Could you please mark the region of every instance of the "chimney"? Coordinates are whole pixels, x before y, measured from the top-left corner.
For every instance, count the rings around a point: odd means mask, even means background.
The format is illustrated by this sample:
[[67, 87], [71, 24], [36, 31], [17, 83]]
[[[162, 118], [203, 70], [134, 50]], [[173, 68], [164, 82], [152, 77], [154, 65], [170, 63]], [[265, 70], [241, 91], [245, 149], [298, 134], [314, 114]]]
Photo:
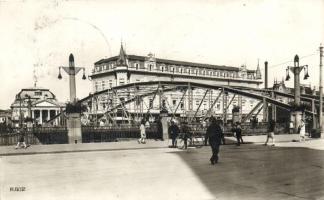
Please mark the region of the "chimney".
[[268, 63], [266, 60], [264, 64], [265, 64], [265, 79], [264, 86], [265, 84], [265, 89], [268, 88]]

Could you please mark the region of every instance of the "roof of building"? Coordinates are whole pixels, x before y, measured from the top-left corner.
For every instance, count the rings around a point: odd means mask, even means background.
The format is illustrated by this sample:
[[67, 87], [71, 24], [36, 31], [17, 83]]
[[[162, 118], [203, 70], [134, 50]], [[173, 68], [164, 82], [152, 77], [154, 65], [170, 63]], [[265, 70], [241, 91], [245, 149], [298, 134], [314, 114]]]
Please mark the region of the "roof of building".
[[[158, 58], [156, 58], [156, 63], [160, 63], [173, 65], [188, 66], [195, 67], [199, 67], [215, 69], [221, 69], [235, 71], [239, 71], [239, 69], [238, 67], [234, 67], [222, 65], [215, 65], [199, 63], [190, 62], [173, 60]], [[102, 59], [94, 63], [97, 65], [105, 63], [112, 61], [117, 61], [119, 58], [119, 56], [116, 56], [105, 59]], [[129, 55], [126, 57], [130, 60], [135, 60], [144, 61], [148, 58], [146, 56], [130, 55]], [[255, 72], [255, 70], [247, 70], [247, 72]]]

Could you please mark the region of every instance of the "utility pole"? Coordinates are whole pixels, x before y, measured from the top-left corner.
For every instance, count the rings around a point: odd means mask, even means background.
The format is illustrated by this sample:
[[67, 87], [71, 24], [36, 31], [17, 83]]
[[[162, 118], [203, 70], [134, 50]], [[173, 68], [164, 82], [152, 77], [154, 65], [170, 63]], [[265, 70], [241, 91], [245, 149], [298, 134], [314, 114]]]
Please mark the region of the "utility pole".
[[320, 52], [320, 66], [319, 64], [320, 70], [320, 75], [319, 82], [320, 80], [319, 87], [320, 98], [319, 102], [320, 106], [319, 107], [319, 125], [321, 134], [321, 138], [324, 138], [323, 129], [323, 118], [322, 120], [323, 112], [322, 114], [323, 106], [323, 93], [322, 76], [322, 63], [323, 51], [323, 47], [321, 43], [319, 48]]

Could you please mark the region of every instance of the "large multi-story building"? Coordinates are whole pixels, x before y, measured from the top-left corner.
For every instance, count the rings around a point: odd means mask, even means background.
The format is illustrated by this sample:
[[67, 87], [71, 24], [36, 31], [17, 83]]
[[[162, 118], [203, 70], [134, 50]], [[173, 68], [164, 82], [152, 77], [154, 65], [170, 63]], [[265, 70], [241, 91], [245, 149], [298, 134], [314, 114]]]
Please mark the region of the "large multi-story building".
[[[188, 62], [156, 58], [151, 52], [146, 56], [130, 55], [126, 55], [125, 51], [122, 45], [121, 46], [119, 55], [105, 59], [101, 59], [94, 64], [94, 68], [90, 77], [92, 81], [93, 93], [112, 88], [118, 86], [131, 83], [155, 81], [173, 81], [196, 82], [211, 85], [216, 85], [239, 86], [254, 88], [259, 88], [262, 82], [260, 69], [258, 65], [256, 70], [249, 70], [244, 64], [240, 67], [236, 67]], [[181, 105], [178, 113], [184, 113], [189, 109], [185, 99], [181, 102], [181, 92], [173, 91], [163, 97], [166, 103], [171, 110], [175, 108], [180, 103]], [[259, 102], [257, 100], [236, 96], [233, 100], [231, 106], [227, 114], [231, 115], [231, 108], [236, 105], [240, 105], [242, 114], [247, 113]], [[220, 91], [210, 91], [200, 107], [198, 115], [203, 116], [212, 103]], [[192, 111], [198, 108], [204, 92], [202, 89], [195, 89], [193, 92]], [[91, 112], [96, 114], [104, 112], [107, 107], [104, 103], [108, 100], [103, 98], [102, 102], [97, 100], [97, 104], [92, 106]], [[160, 113], [158, 106], [158, 98], [152, 101], [152, 97], [148, 97], [144, 100], [148, 108], [152, 106], [151, 113]], [[223, 115], [223, 101], [221, 97], [213, 109], [213, 114], [218, 115]], [[129, 106], [129, 113], [136, 112], [136, 106]], [[229, 101], [233, 95], [229, 94], [226, 99]], [[146, 112], [145, 107], [141, 112]]]

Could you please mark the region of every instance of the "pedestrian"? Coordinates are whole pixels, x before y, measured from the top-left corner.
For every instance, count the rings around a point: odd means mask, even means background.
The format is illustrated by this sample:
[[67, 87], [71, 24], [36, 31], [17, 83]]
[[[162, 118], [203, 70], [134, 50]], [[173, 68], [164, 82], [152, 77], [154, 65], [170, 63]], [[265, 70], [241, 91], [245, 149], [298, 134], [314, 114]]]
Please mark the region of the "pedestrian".
[[292, 121], [290, 121], [289, 126], [289, 133], [292, 134], [294, 133], [294, 125]]
[[168, 132], [172, 140], [172, 144], [171, 148], [173, 148], [177, 147], [176, 140], [180, 131], [178, 126], [177, 126], [173, 120], [171, 121], [171, 125], [168, 129]]
[[222, 123], [223, 125], [222, 120], [221, 120], [217, 121], [217, 122], [221, 128], [222, 132], [221, 133], [221, 140], [223, 145], [227, 144], [225, 142], [225, 138], [224, 131], [225, 133], [224, 129], [224, 125], [223, 127]]
[[242, 133], [242, 129], [239, 122], [236, 122], [236, 126], [235, 129], [234, 129], [237, 141], [237, 144], [235, 145], [240, 146], [241, 142], [243, 145]]
[[184, 149], [187, 149], [187, 143], [189, 136], [190, 132], [189, 134], [189, 128], [187, 124], [187, 122], [183, 122], [181, 126], [182, 138], [182, 139], [184, 143]]
[[300, 124], [299, 127], [299, 140], [300, 142], [305, 141], [306, 141], [305, 138], [306, 133], [304, 132], [306, 132], [305, 129], [305, 124], [303, 119], [302, 119]]
[[140, 143], [144, 144], [146, 143], [145, 138], [146, 140], [146, 133], [145, 126], [145, 122], [146, 121], [142, 120], [140, 126], [140, 136], [141, 136], [138, 140], [139, 145]]
[[157, 129], [158, 137], [162, 138], [163, 141], [163, 126], [160, 118], [158, 118], [157, 123]]
[[210, 121], [211, 123], [207, 129], [206, 134], [207, 137], [212, 150], [212, 155], [210, 159], [211, 164], [213, 165], [218, 162], [218, 159], [219, 147], [221, 143], [222, 131], [221, 127], [215, 118], [210, 118]]
[[264, 145], [268, 145], [267, 144], [269, 140], [270, 137], [272, 140], [272, 145], [270, 146], [275, 146], [275, 140], [274, 136], [275, 126], [275, 121], [271, 119], [268, 126], [268, 130], [267, 137], [266, 141]]
[[21, 144], [26, 150], [27, 146], [25, 142], [25, 130], [21, 129], [23, 130], [18, 130], [17, 132], [19, 136], [19, 139], [17, 144], [15, 148], [16, 149], [20, 148]]

